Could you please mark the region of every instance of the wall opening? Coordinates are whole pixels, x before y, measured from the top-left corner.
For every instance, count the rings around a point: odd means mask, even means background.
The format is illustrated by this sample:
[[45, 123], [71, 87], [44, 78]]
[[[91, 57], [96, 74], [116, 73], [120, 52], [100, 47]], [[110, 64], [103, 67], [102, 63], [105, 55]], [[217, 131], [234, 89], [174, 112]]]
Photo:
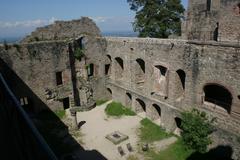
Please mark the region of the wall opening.
[[62, 85], [63, 84], [62, 77], [62, 72], [56, 72], [56, 84], [58, 85]]
[[106, 94], [107, 99], [111, 100], [112, 98], [112, 91], [109, 87], [108, 89], [107, 87]]
[[154, 90], [154, 93], [161, 94], [159, 95], [166, 96], [167, 94], [167, 68], [163, 66], [159, 65], [158, 65], [154, 67], [154, 77], [155, 75], [154, 88], [153, 86]]
[[180, 70], [175, 71], [177, 72], [179, 78], [180, 78], [182, 89], [185, 90], [185, 85], [186, 75], [184, 71], [180, 69]]
[[107, 56], [105, 67], [105, 75], [110, 75], [111, 71], [111, 64], [112, 62], [111, 57], [112, 56], [108, 55]]
[[146, 104], [144, 103], [145, 102], [140, 99], [138, 97], [136, 100], [136, 112], [139, 113], [146, 112]]
[[240, 15], [240, 3], [239, 3], [233, 8], [236, 10], [234, 10], [236, 14], [236, 15]]
[[105, 67], [105, 75], [109, 75], [110, 73], [110, 64], [106, 64]]
[[240, 95], [238, 95], [238, 99], [240, 100]]
[[24, 98], [20, 98], [20, 102], [21, 106], [27, 106], [29, 104], [28, 99], [27, 97], [22, 97]]
[[94, 64], [91, 63], [91, 65], [90, 63], [87, 69], [88, 69], [88, 77], [94, 76]]
[[216, 105], [224, 109], [225, 109], [229, 114], [231, 110], [232, 100], [232, 94], [224, 87], [220, 85], [216, 84], [209, 84], [204, 87], [204, 94], [205, 96], [204, 101], [209, 103], [212, 104]]
[[116, 63], [115, 67], [116, 65], [115, 70], [115, 75], [116, 79], [119, 79], [123, 78], [124, 65], [123, 61], [120, 57], [116, 57], [118, 58], [115, 58]]
[[81, 37], [77, 39], [74, 41], [74, 48], [76, 49], [77, 48], [84, 49], [85, 45], [84, 47], [84, 37]]
[[181, 129], [182, 127], [181, 128], [182, 122], [181, 118], [177, 117], [175, 117], [175, 121], [177, 128]]
[[64, 110], [68, 109], [70, 107], [69, 98], [68, 96], [66, 99], [65, 97], [62, 101]]
[[207, 11], [210, 11], [211, 9], [211, 5], [212, 1], [211, 0], [207, 0]]
[[218, 41], [219, 31], [219, 23], [217, 21], [216, 26], [216, 27], [213, 33], [213, 39], [214, 41]]
[[137, 85], [137, 87], [142, 87], [144, 85], [145, 79], [145, 64], [144, 60], [143, 60], [139, 58], [140, 59], [136, 59], [135, 72], [135, 82]]
[[161, 110], [160, 106], [159, 106], [156, 104], [151, 105], [154, 107], [158, 115], [158, 119], [162, 118], [161, 117]]
[[126, 105], [127, 107], [131, 107], [132, 105], [132, 95], [130, 93], [126, 93]]

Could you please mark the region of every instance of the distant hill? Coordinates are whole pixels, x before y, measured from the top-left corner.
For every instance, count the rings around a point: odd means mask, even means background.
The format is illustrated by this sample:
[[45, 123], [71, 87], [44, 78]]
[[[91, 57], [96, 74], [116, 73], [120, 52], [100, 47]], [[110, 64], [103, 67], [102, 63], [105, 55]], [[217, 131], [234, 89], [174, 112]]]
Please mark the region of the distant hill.
[[[137, 37], [138, 33], [133, 32], [129, 31], [116, 31], [112, 32], [103, 32], [102, 35], [108, 37], [112, 36], [113, 37]], [[24, 37], [0, 37], [0, 43], [4, 43], [5, 40], [8, 43], [16, 43], [22, 39]]]
[[16, 43], [24, 37], [4, 37], [6, 38], [0, 37], [0, 43], [4, 43], [5, 40], [7, 43]]
[[108, 36], [117, 37], [137, 37], [138, 33], [130, 31], [114, 31], [112, 32], [103, 32], [102, 34], [103, 36], [107, 36], [108, 38]]

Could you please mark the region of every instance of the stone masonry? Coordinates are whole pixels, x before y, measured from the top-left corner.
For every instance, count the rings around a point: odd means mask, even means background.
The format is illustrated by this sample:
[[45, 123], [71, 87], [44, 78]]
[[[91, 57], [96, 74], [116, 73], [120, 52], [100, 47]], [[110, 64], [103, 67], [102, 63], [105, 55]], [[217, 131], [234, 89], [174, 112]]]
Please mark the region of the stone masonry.
[[[112, 99], [121, 103], [130, 108], [143, 117], [147, 117], [160, 125], [168, 131], [178, 133], [181, 120], [180, 116], [181, 112], [195, 108], [206, 112], [209, 116], [217, 118], [216, 126], [219, 130], [217, 135], [224, 133], [229, 134], [227, 140], [230, 136], [240, 134], [240, 46], [239, 42], [240, 28], [240, 0], [190, 0], [186, 18], [182, 26], [182, 39], [127, 38], [114, 37], [102, 37], [98, 28], [90, 19], [85, 17], [81, 19], [68, 22], [61, 21], [45, 27], [40, 28], [22, 40], [21, 44], [0, 45], [0, 70], [25, 109], [30, 112], [39, 113], [46, 106], [53, 110], [64, 109], [75, 106], [82, 107], [99, 99]], [[229, 141], [233, 148], [235, 157], [239, 157], [238, 147]], [[81, 57], [76, 58], [76, 52], [81, 52]]]

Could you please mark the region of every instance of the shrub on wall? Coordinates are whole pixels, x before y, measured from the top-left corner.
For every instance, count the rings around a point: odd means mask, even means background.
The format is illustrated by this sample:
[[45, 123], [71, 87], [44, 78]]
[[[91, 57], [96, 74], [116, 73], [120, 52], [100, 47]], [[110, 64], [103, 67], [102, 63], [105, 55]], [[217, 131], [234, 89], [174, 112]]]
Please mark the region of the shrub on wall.
[[82, 57], [84, 57], [85, 56], [84, 51], [84, 49], [78, 48], [77, 47], [74, 53], [74, 57], [78, 60], [80, 61]]
[[201, 112], [195, 109], [191, 110], [193, 111], [187, 112], [183, 112], [182, 115], [182, 122], [181, 126], [182, 132], [181, 134], [184, 142], [187, 146], [201, 153], [203, 153], [207, 151], [207, 147], [210, 143], [211, 145], [211, 140], [209, 136], [212, 133], [213, 129], [212, 125], [211, 124], [213, 123], [214, 119], [211, 120], [207, 117], [205, 112]]

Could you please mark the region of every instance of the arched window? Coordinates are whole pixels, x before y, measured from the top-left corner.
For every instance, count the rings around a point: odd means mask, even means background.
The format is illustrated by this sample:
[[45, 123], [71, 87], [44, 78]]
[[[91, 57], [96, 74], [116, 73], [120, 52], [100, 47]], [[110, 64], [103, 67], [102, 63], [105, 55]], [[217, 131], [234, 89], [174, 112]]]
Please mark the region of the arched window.
[[216, 106], [220, 107], [224, 109], [225, 109], [229, 114], [231, 110], [232, 100], [232, 94], [224, 87], [218, 84], [209, 84], [205, 86], [203, 90], [204, 90], [204, 96], [205, 94], [204, 101], [209, 103], [210, 104], [214, 104]]

